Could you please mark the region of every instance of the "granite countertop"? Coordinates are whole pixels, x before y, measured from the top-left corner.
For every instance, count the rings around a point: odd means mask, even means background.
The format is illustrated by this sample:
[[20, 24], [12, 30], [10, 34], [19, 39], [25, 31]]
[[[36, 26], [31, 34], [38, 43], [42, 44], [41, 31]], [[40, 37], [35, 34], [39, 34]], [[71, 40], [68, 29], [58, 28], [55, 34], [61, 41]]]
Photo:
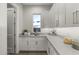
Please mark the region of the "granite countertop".
[[64, 38], [60, 36], [55, 36], [47, 35], [47, 37], [50, 42], [55, 48], [60, 55], [79, 55], [79, 50], [77, 50], [71, 47], [73, 46], [65, 44], [64, 43]]

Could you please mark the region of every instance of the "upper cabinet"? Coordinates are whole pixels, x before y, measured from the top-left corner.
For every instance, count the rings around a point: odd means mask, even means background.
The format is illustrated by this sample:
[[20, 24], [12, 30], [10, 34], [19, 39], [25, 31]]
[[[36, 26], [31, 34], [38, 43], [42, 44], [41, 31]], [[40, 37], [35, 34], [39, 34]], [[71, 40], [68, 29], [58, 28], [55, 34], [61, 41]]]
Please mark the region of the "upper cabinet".
[[59, 4], [56, 4], [56, 10], [55, 17], [55, 21], [56, 27], [61, 27], [65, 25], [65, 4], [61, 3], [57, 3]]
[[49, 16], [52, 21], [52, 23], [50, 23], [52, 27], [63, 27], [61, 26], [65, 25], [65, 4], [61, 3], [62, 4], [58, 3], [57, 4], [53, 4], [53, 5], [49, 13], [51, 15]]
[[53, 5], [50, 10], [49, 13], [49, 20], [50, 26], [51, 28], [55, 26], [55, 19], [54, 21], [55, 17], [55, 5], [57, 4], [53, 4]]
[[79, 26], [79, 5], [78, 7], [79, 4], [77, 3], [57, 3], [53, 4], [53, 5], [49, 13], [49, 17], [51, 21], [52, 19], [52, 22], [50, 22], [52, 28], [53, 27], [69, 27], [76, 26], [74, 27]]
[[79, 4], [77, 3], [66, 3], [65, 5], [65, 9], [66, 21], [66, 26], [69, 27], [74, 27], [72, 26], [76, 27], [79, 26], [79, 10], [78, 12], [79, 6], [78, 7]]
[[66, 14], [66, 23], [68, 26], [73, 24], [73, 13], [76, 9], [76, 5], [72, 3], [67, 3], [66, 5], [65, 3], [66, 12], [65, 10]]

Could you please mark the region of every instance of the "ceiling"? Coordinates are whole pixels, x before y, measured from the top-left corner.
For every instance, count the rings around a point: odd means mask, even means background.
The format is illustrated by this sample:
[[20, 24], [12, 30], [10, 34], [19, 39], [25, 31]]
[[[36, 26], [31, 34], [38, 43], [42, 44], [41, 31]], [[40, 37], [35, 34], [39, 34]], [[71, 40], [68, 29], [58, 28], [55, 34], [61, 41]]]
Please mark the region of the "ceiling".
[[54, 4], [52, 3], [22, 3], [22, 5], [50, 5], [50, 6]]

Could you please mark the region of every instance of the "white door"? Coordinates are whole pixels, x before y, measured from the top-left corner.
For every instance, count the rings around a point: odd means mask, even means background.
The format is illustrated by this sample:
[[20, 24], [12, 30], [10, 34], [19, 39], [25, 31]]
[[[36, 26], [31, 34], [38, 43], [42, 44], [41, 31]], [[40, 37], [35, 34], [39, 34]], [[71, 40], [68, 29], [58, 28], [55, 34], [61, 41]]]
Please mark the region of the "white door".
[[14, 8], [8, 8], [7, 13], [7, 43], [8, 53], [14, 53], [15, 51], [15, 15]]

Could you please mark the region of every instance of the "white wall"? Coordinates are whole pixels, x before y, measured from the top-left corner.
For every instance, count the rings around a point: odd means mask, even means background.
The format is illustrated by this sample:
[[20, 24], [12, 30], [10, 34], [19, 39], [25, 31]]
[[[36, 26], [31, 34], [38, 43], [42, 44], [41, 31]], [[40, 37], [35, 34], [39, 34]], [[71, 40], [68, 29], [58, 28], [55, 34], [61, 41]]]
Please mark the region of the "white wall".
[[0, 55], [7, 54], [7, 4], [5, 3], [0, 3]]
[[33, 24], [32, 19], [32, 14], [36, 13], [40, 13], [42, 17], [41, 22], [41, 27], [44, 28], [48, 28], [49, 26], [49, 20], [48, 15], [50, 7], [51, 6], [25, 6], [27, 5], [23, 6], [23, 19], [24, 17], [23, 22], [23, 29], [28, 29], [31, 33], [33, 30], [33, 26], [32, 28]]
[[10, 4], [15, 7], [16, 11], [16, 53], [20, 52], [19, 51], [19, 34], [22, 33], [23, 27], [23, 6], [22, 5], [18, 3], [17, 4], [15, 3]]

